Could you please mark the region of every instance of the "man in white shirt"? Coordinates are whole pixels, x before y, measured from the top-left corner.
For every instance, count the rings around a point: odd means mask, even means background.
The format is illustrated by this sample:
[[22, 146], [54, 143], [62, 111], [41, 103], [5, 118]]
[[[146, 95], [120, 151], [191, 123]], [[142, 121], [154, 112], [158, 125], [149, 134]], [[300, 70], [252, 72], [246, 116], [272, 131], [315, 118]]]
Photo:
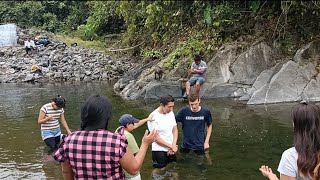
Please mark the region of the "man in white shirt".
[[151, 113], [150, 116], [153, 116], [154, 121], [148, 121], [148, 130], [154, 130], [154, 129], [159, 131], [159, 135], [157, 139], [152, 144], [152, 153], [153, 167], [159, 170], [159, 169], [164, 170], [168, 163], [176, 161], [176, 157], [175, 153], [177, 152], [178, 148], [177, 144], [178, 134], [177, 123], [176, 125], [175, 117], [173, 112], [174, 102], [174, 98], [169, 95], [160, 98], [160, 106]]
[[35, 45], [34, 41], [32, 40], [30, 39], [32, 38], [28, 38], [24, 43], [26, 53], [27, 55], [29, 51], [34, 50], [36, 46]]

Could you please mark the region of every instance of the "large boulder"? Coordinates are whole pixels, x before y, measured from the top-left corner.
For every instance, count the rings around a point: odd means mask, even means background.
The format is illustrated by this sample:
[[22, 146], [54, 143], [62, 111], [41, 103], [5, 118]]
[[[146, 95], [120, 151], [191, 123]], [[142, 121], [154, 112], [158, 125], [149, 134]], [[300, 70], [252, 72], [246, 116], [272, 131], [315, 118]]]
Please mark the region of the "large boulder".
[[302, 100], [302, 94], [306, 86], [309, 82], [311, 78], [317, 74], [315, 67], [316, 67], [315, 63], [299, 64], [293, 61], [289, 61], [283, 65], [279, 72], [274, 75], [270, 81], [270, 83], [262, 87], [253, 94], [251, 98], [247, 103], [248, 104], [276, 103], [283, 102], [291, 102], [298, 101]]
[[257, 77], [261, 74], [261, 72], [273, 66], [274, 66], [274, 62], [272, 58], [272, 48], [265, 43], [263, 42], [255, 45], [251, 47], [245, 52], [239, 55], [239, 56], [231, 66], [230, 70], [232, 74], [229, 83], [235, 83], [248, 84], [252, 85], [255, 81]]
[[170, 95], [176, 98], [177, 97], [181, 97], [182, 95], [181, 87], [177, 81], [171, 81], [161, 82], [155, 81], [157, 82], [151, 82], [146, 86], [145, 87], [145, 92], [144, 99], [158, 99], [163, 96]]
[[270, 82], [271, 79], [275, 73], [276, 72], [278, 72], [281, 67], [281, 64], [277, 64], [277, 65], [269, 69], [264, 70], [257, 78], [253, 85], [252, 86], [245, 95], [240, 98], [239, 99], [239, 100], [243, 100], [245, 101], [249, 100], [255, 91], [257, 91]]
[[223, 83], [227, 83], [230, 79], [232, 75], [230, 71], [231, 66], [234, 62], [237, 56], [239, 55], [240, 47], [236, 45], [226, 45], [222, 47], [221, 47], [214, 57], [208, 62], [206, 62], [208, 67], [207, 72], [207, 79], [206, 83], [219, 84]]
[[312, 78], [307, 85], [304, 90], [301, 96], [302, 96], [303, 99], [307, 101], [320, 101], [320, 75], [319, 73], [316, 77], [312, 77]]

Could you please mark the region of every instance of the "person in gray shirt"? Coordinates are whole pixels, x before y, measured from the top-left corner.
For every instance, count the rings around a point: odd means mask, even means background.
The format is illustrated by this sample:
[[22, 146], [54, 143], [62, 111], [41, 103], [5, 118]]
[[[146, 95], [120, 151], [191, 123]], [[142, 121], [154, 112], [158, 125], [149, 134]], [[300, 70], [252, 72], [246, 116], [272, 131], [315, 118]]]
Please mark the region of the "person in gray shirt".
[[[278, 168], [280, 175], [280, 180], [316, 180], [320, 179], [320, 107], [314, 104], [303, 102], [298, 105], [294, 108], [292, 112], [294, 129], [294, 147], [292, 147], [283, 152]], [[277, 176], [272, 172], [272, 169], [267, 166], [263, 165], [260, 169], [261, 173], [270, 180], [278, 180]]]
[[186, 92], [183, 97], [185, 99], [187, 99], [189, 95], [191, 90], [191, 86], [195, 85], [195, 90], [198, 95], [199, 95], [201, 86], [206, 80], [206, 75], [207, 67], [206, 62], [203, 61], [200, 55], [195, 55], [194, 57], [194, 61], [191, 66], [190, 72], [192, 75], [192, 76], [186, 83]]

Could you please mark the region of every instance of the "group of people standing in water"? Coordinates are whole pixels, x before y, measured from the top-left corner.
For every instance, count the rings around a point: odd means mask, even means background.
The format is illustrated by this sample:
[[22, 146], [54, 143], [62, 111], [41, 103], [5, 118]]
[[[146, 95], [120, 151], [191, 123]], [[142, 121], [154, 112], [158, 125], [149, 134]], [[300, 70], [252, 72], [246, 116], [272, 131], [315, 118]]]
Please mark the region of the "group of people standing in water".
[[[212, 119], [211, 112], [206, 108], [200, 106], [200, 99], [196, 92], [188, 97], [189, 103], [189, 107], [185, 107], [181, 109], [175, 114], [173, 112], [174, 102], [174, 98], [169, 95], [160, 98], [160, 105], [145, 119], [139, 120], [128, 114], [122, 115], [119, 120], [120, 127], [113, 133], [108, 129], [108, 125], [112, 112], [112, 105], [107, 97], [98, 95], [90, 96], [84, 104], [81, 110], [80, 131], [71, 132], [64, 117], [65, 99], [60, 96], [53, 98], [51, 103], [45, 104], [40, 110], [38, 121], [41, 126], [42, 139], [49, 148], [55, 160], [61, 163], [63, 175], [65, 179], [130, 179], [132, 180], [141, 179], [139, 172], [144, 161], [148, 146], [152, 144], [152, 158], [153, 166], [157, 172], [164, 170], [168, 163], [176, 161], [176, 153], [180, 148], [180, 152], [185, 154], [192, 151], [199, 156], [204, 156], [205, 152], [209, 150], [209, 145], [212, 129]], [[142, 139], [140, 147], [138, 146], [134, 137], [130, 132], [147, 122], [148, 127]], [[178, 134], [177, 123], [182, 123], [183, 139], [179, 149], [177, 144]], [[62, 136], [58, 119], [69, 134]]]
[[[149, 145], [152, 145], [152, 160], [154, 169], [160, 171], [166, 168], [168, 163], [176, 161], [176, 153], [180, 148], [180, 153], [184, 154], [192, 151], [199, 156], [203, 156], [210, 146], [209, 144], [212, 130], [212, 118], [210, 110], [200, 106], [200, 99], [196, 92], [188, 96], [189, 106], [181, 108], [176, 114], [173, 113], [174, 99], [171, 95], [161, 97], [159, 107], [152, 112], [147, 118], [139, 120], [128, 114], [121, 116], [119, 120], [120, 127], [113, 133], [108, 129], [108, 125], [112, 112], [112, 106], [107, 97], [98, 95], [90, 96], [84, 104], [81, 110], [81, 122], [79, 131], [71, 132], [64, 117], [65, 99], [60, 96], [53, 98], [51, 103], [45, 104], [40, 110], [38, 121], [41, 126], [42, 139], [49, 148], [55, 160], [61, 163], [64, 179], [141, 179], [139, 172], [142, 166]], [[293, 125], [294, 143], [292, 147], [283, 152], [278, 168], [281, 180], [316, 180], [320, 179], [320, 107], [311, 103], [303, 102], [295, 106], [292, 111]], [[139, 147], [136, 142], [134, 136], [130, 133], [144, 123], [148, 124], [148, 130], [146, 130]], [[273, 173], [272, 169], [266, 165], [262, 165], [259, 169], [263, 175], [271, 180], [278, 180], [277, 175]], [[177, 123], [182, 123], [182, 144], [177, 146], [178, 132]], [[66, 137], [62, 136], [59, 123], [59, 118], [67, 133]]]
[[[120, 126], [115, 133], [108, 130], [108, 123], [111, 117], [112, 107], [111, 103], [107, 97], [97, 95], [89, 97], [81, 109], [81, 123], [79, 131], [71, 132], [64, 117], [65, 99], [60, 96], [53, 98], [51, 103], [45, 104], [40, 110], [38, 121], [41, 126], [42, 139], [49, 148], [55, 160], [61, 163], [64, 179], [141, 179], [139, 172], [144, 161], [148, 146], [152, 144], [152, 154], [153, 168], [163, 170], [168, 163], [176, 161], [175, 155], [178, 150], [177, 140], [178, 138], [178, 132], [177, 123], [182, 123], [183, 139], [180, 148], [180, 153], [187, 153], [192, 150], [196, 154], [201, 156], [209, 149], [209, 145], [212, 129], [212, 121], [211, 112], [206, 108], [200, 106], [200, 99], [197, 94], [188, 96], [189, 106], [181, 109], [174, 115], [173, 112], [174, 102], [174, 98], [170, 96], [161, 97], [159, 107], [152, 112], [148, 118], [139, 120], [128, 114], [121, 116], [119, 120]], [[283, 152], [278, 168], [281, 180], [319, 180], [320, 164], [320, 107], [311, 103], [302, 102], [294, 107], [292, 111], [294, 140], [294, 146]], [[149, 130], [146, 131], [142, 139], [140, 147], [137, 144], [134, 137], [130, 132], [147, 122]], [[263, 175], [271, 180], [278, 180], [277, 175], [273, 173], [272, 169], [266, 165], [262, 165], [259, 169]], [[60, 130], [59, 119], [67, 132], [67, 136], [63, 137]]]

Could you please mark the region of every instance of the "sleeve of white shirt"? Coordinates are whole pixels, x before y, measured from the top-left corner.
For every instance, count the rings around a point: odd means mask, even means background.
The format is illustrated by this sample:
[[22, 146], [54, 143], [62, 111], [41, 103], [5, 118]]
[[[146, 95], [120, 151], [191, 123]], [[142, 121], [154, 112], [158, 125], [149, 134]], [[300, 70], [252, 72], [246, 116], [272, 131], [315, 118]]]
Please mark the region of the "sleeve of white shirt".
[[155, 121], [150, 122], [149, 120], [148, 125], [148, 127], [149, 131], [156, 130], [158, 130], [158, 123]]
[[32, 39], [30, 45], [33, 47], [35, 47], [35, 44], [33, 40]]
[[291, 150], [293, 149], [289, 149], [285, 151], [284, 151], [281, 158], [278, 168], [278, 171], [282, 174], [291, 177], [296, 177], [297, 175], [297, 169], [298, 171], [297, 164], [297, 160], [293, 151]]

